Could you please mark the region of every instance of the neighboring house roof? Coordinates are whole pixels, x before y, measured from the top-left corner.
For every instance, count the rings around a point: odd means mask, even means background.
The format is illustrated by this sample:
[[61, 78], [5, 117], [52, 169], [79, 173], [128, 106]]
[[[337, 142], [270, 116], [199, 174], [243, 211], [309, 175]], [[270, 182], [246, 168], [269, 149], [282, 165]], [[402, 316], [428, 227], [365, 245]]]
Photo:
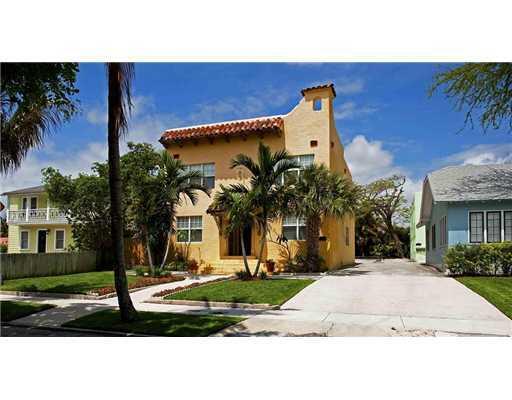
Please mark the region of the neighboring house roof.
[[420, 216], [420, 220], [417, 225], [418, 228], [430, 220], [433, 204], [436, 202], [458, 202], [504, 200], [512, 200], [512, 164], [493, 164], [491, 165], [473, 165], [451, 166], [433, 172], [427, 175], [424, 181], [423, 186]]
[[330, 88], [332, 91], [335, 98], [336, 96], [336, 92], [333, 83], [329, 83], [327, 84], [318, 85], [314, 86], [305, 88], [301, 90], [301, 94], [304, 96], [306, 92], [314, 90], [322, 89], [326, 89]]
[[452, 166], [441, 169], [428, 174], [427, 178], [431, 188], [434, 201], [470, 201], [493, 200], [508, 200], [512, 199], [512, 164], [494, 164], [492, 165], [472, 165]]
[[284, 126], [284, 121], [282, 116], [266, 116], [264, 117], [240, 120], [226, 121], [218, 123], [185, 127], [167, 130], [161, 135], [160, 142], [164, 144], [178, 143], [184, 141], [206, 138], [241, 136], [253, 133], [281, 133]]
[[39, 185], [41, 186], [37, 186], [20, 189], [2, 193], [2, 195], [6, 195], [25, 194], [42, 193], [46, 191], [44, 185]]

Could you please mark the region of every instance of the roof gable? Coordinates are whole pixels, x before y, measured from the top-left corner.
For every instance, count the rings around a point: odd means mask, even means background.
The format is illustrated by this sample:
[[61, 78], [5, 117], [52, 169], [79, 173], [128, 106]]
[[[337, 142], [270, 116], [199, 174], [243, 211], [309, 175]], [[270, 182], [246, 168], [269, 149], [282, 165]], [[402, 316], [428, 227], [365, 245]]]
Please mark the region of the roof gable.
[[492, 165], [467, 165], [446, 167], [428, 174], [427, 179], [432, 192], [433, 201], [448, 201], [452, 202], [463, 201], [508, 200], [512, 199], [512, 164], [496, 164]]

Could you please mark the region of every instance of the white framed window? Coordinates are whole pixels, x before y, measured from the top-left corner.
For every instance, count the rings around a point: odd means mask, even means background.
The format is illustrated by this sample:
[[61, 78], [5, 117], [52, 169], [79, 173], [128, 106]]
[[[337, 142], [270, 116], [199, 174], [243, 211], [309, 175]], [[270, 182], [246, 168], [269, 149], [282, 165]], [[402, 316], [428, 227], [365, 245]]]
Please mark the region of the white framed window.
[[480, 243], [484, 242], [484, 212], [470, 212], [469, 217], [470, 243]]
[[194, 242], [202, 242], [202, 216], [178, 216], [177, 219], [177, 242], [183, 243]]
[[486, 219], [487, 241], [489, 243], [496, 243], [501, 242], [501, 211], [488, 211], [486, 214]]
[[196, 178], [191, 181], [202, 185], [209, 189], [213, 189], [215, 185], [215, 163], [205, 163], [203, 164], [191, 164], [185, 166], [185, 171], [196, 171], [201, 174], [201, 178]]
[[65, 246], [65, 230], [61, 229], [57, 229], [55, 232], [55, 250], [64, 250]]
[[512, 241], [512, 211], [504, 211], [504, 241]]
[[306, 224], [304, 218], [299, 218], [295, 216], [284, 216], [282, 223], [282, 236], [289, 240], [306, 240]]
[[29, 231], [27, 230], [23, 230], [21, 231], [20, 232], [20, 249], [25, 250], [29, 249]]
[[298, 164], [300, 168], [294, 168], [287, 171], [283, 174], [281, 180], [281, 184], [287, 184], [294, 179], [297, 179], [301, 174], [303, 170], [314, 163], [314, 154], [306, 154], [304, 155], [292, 156], [290, 159]]

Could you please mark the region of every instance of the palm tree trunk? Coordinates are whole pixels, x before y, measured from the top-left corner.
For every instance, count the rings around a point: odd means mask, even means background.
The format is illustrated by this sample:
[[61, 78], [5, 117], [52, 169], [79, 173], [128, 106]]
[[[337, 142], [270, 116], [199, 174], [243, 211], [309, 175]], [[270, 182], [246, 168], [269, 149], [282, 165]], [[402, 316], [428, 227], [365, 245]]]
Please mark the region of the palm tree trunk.
[[256, 268], [253, 276], [257, 278], [258, 274], [261, 262], [263, 255], [264, 248], [266, 240], [267, 226], [266, 217], [265, 220], [263, 228], [262, 236], [260, 240], [260, 246]]
[[154, 266], [152, 258], [150, 245], [149, 240], [149, 236], [147, 230], [148, 229], [144, 229], [144, 238], [146, 246], [146, 249], [151, 276], [154, 276]]
[[251, 276], [251, 272], [249, 268], [246, 251], [245, 247], [244, 238], [243, 229], [240, 229], [241, 246], [243, 259], [244, 263], [245, 270], [248, 276]]
[[108, 98], [108, 151], [109, 181], [111, 205], [111, 230], [113, 243], [114, 273], [115, 285], [121, 317], [122, 320], [128, 322], [137, 319], [137, 313], [130, 298], [125, 268], [124, 251], [124, 239], [122, 209], [122, 194], [120, 168], [119, 137], [120, 133], [120, 126], [119, 122], [121, 113], [122, 103], [121, 67], [119, 63], [110, 63], [108, 66], [108, 83], [109, 87]]
[[164, 256], [162, 260], [160, 268], [163, 268], [165, 264], [167, 257], [168, 257], [168, 253], [170, 245], [171, 237], [171, 232], [169, 231], [167, 235], [166, 249], [165, 250]]
[[307, 218], [306, 225], [306, 268], [308, 272], [315, 272], [319, 270], [319, 246], [320, 216], [312, 216]]

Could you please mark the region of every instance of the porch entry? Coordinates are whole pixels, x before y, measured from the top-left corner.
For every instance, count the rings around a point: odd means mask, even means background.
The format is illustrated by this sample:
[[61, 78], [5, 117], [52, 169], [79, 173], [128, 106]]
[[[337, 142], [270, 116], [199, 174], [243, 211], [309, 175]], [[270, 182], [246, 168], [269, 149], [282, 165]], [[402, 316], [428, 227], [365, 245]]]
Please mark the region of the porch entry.
[[[236, 230], [229, 235], [229, 241], [228, 246], [229, 256], [242, 256], [242, 250], [240, 230]], [[252, 243], [252, 226], [244, 227], [243, 233], [243, 237], [246, 255], [251, 255], [252, 251], [251, 245]]]
[[37, 252], [40, 253], [44, 253], [46, 252], [47, 232], [46, 230], [38, 230], [37, 237]]

